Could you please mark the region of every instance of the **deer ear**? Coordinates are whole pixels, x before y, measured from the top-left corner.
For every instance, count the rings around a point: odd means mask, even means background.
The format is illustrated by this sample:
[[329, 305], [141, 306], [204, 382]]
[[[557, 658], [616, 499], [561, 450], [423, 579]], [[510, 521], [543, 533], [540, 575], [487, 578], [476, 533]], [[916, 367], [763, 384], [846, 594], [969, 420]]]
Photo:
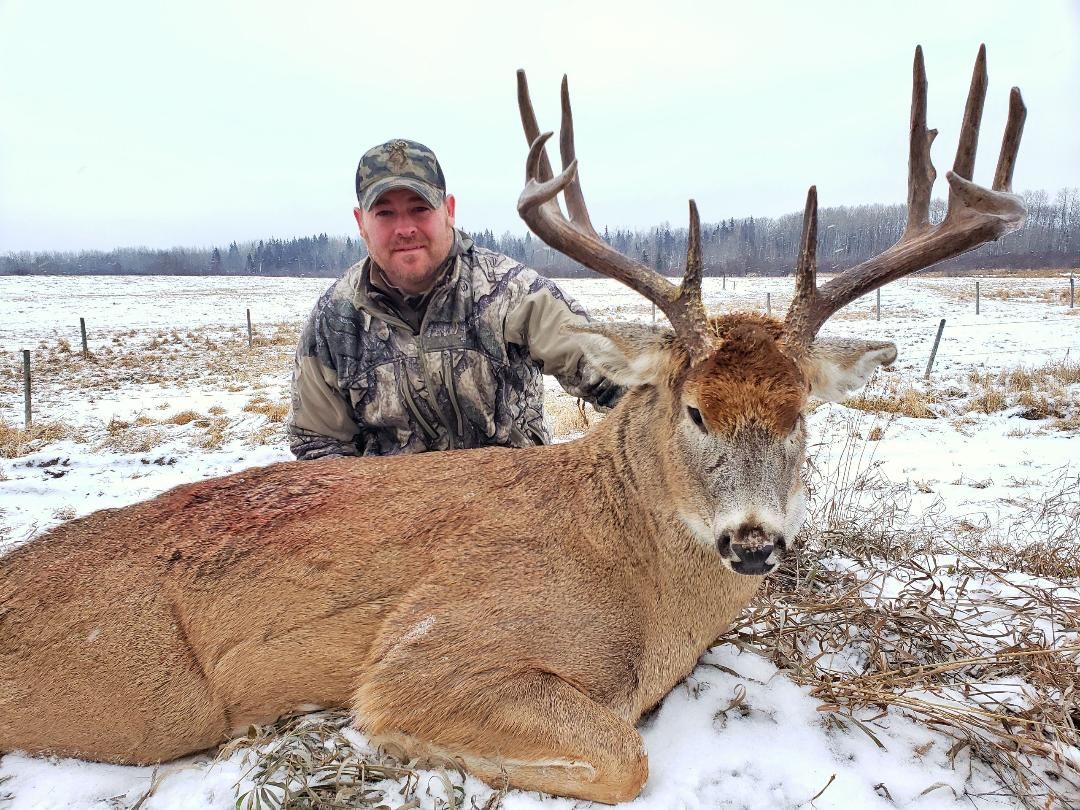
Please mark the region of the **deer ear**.
[[879, 367], [891, 365], [896, 360], [897, 350], [893, 342], [843, 339], [817, 339], [812, 344], [800, 364], [810, 384], [810, 394], [826, 401], [840, 401], [857, 389], [862, 387]]
[[674, 333], [669, 329], [657, 329], [646, 325], [630, 323], [605, 324], [592, 323], [569, 327], [581, 347], [583, 353], [607, 378], [624, 387], [634, 387], [658, 384], [666, 373], [668, 356], [675, 339]]

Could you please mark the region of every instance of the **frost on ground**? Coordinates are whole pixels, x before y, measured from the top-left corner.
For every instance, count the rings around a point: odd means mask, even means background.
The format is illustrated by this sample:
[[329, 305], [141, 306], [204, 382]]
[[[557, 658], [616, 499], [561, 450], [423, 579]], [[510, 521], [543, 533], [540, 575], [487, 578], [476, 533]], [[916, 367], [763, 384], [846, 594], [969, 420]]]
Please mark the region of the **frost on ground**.
[[[1068, 278], [982, 278], [980, 313], [975, 315], [974, 279], [917, 277], [882, 289], [880, 322], [872, 294], [842, 311], [825, 328], [835, 334], [895, 340], [901, 359], [845, 404], [817, 406], [810, 415], [812, 513], [800, 547], [720, 643], [642, 726], [652, 770], [644, 793], [629, 806], [644, 808], [1080, 807], [1080, 464], [1080, 310], [1068, 309]], [[144, 499], [181, 483], [289, 458], [282, 434], [292, 353], [301, 322], [328, 279], [0, 278], [0, 548], [10, 547], [63, 520]], [[408, 764], [371, 749], [337, 714], [326, 713], [256, 730], [220, 751], [151, 769], [7, 755], [0, 760], [0, 808], [182, 808], [275, 805], [284, 785], [317, 797], [308, 806], [326, 806], [338, 794], [352, 806], [555, 808], [586, 807], [582, 802], [491, 789], [444, 763]], [[711, 309], [786, 308], [790, 279], [706, 279], [706, 300]], [[651, 305], [612, 281], [584, 280], [564, 283], [597, 318], [652, 319]], [[552, 386], [549, 412], [559, 437], [578, 435], [596, 416]], [[23, 348], [33, 353], [33, 429], [23, 431]], [[924, 376], [938, 322], [947, 321], [930, 379]], [[81, 354], [78, 317], [88, 322], [89, 357]], [[245, 309], [255, 322], [249, 348]]]

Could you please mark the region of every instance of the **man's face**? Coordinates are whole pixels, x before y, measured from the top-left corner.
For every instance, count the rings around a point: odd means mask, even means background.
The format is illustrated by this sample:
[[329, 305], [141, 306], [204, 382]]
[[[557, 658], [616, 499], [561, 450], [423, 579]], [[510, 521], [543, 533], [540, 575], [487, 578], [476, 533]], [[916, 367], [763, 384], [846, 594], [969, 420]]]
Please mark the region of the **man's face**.
[[383, 271], [387, 281], [405, 293], [410, 295], [422, 293], [431, 288], [437, 280], [437, 270], [449, 253], [454, 241], [453, 229], [455, 201], [452, 195], [447, 195], [444, 204], [435, 210], [420, 196], [408, 189], [392, 189], [382, 195], [370, 210], [354, 209], [356, 220], [371, 257]]

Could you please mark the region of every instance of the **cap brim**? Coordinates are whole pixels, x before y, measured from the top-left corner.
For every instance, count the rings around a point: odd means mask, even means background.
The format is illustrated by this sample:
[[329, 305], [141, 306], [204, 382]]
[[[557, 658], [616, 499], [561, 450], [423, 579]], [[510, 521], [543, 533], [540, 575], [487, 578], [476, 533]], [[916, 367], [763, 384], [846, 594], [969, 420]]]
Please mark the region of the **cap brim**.
[[414, 191], [434, 208], [442, 207], [445, 197], [444, 192], [421, 180], [410, 178], [392, 177], [379, 180], [366, 189], [359, 201], [361, 208], [368, 211], [375, 204], [382, 195], [391, 190], [402, 188]]

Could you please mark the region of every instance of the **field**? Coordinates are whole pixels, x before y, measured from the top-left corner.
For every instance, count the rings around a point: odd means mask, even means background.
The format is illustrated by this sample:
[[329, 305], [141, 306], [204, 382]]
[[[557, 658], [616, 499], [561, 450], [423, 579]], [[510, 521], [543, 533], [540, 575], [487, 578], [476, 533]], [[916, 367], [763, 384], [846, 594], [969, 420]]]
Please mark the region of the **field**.
[[[1068, 274], [1018, 278], [990, 274], [980, 278], [909, 278], [882, 289], [879, 321], [873, 294], [851, 305], [825, 326], [830, 334], [895, 340], [900, 359], [844, 404], [818, 404], [809, 415], [811, 515], [797, 552], [732, 629], [642, 728], [650, 756], [651, 780], [632, 808], [1080, 807], [1080, 388], [1080, 308], [1070, 310]], [[283, 436], [292, 353], [302, 321], [329, 279], [0, 277], [0, 551], [66, 519], [147, 498], [180, 483], [290, 458]], [[238, 793], [290, 775], [325, 797], [342, 786], [294, 763], [311, 760], [312, 726], [339, 748], [326, 767], [336, 770], [350, 750], [381, 764], [356, 806], [556, 808], [585, 805], [515, 792], [502, 795], [450, 769], [414, 770], [373, 752], [334, 715], [321, 715], [298, 727], [254, 730], [247, 743], [156, 770], [7, 756], [0, 760], [0, 808], [234, 807]], [[786, 309], [791, 279], [706, 279], [709, 309]], [[612, 281], [564, 281], [596, 318], [651, 320], [651, 305]], [[559, 439], [574, 438], [598, 417], [548, 382], [549, 414]], [[32, 350], [33, 427], [24, 431], [22, 349]], [[947, 322], [929, 379], [924, 377], [940, 318]], [[81, 353], [79, 317], [87, 321], [89, 357]], [[975, 313], [975, 280], [980, 281], [980, 313]], [[250, 348], [245, 315], [254, 321]]]

